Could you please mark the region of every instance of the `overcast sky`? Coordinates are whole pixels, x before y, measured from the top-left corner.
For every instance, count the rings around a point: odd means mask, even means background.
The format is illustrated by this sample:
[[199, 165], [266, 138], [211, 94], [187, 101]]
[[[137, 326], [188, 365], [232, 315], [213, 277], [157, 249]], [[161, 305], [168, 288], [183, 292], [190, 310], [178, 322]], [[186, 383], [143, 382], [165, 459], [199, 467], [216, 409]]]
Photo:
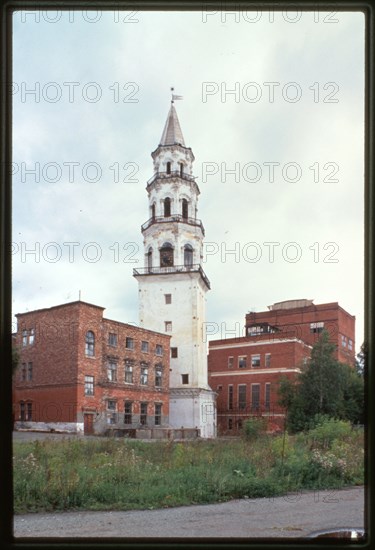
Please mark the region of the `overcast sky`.
[[82, 299], [106, 308], [104, 316], [125, 322], [138, 322], [138, 286], [131, 273], [134, 267], [143, 267], [142, 225], [148, 218], [146, 183], [153, 173], [151, 155], [159, 142], [170, 105], [170, 87], [185, 98], [175, 104], [186, 143], [195, 154], [194, 173], [201, 191], [198, 214], [206, 229], [206, 255], [203, 267], [213, 287], [207, 295], [207, 319], [213, 338], [225, 337], [236, 325], [239, 336], [247, 311], [262, 311], [275, 302], [289, 299], [312, 298], [316, 304], [335, 301], [357, 318], [356, 349], [363, 342], [364, 15], [359, 13], [280, 13], [245, 12], [239, 16], [210, 13], [56, 12], [17, 12], [14, 16], [14, 106], [13, 299], [14, 313], [53, 306], [78, 299], [80, 290]]

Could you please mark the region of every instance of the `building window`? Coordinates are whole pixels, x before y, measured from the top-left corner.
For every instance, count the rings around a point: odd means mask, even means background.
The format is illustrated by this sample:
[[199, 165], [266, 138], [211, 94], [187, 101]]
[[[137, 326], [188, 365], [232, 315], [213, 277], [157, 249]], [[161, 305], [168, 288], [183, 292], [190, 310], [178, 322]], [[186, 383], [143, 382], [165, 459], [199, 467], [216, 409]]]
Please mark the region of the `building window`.
[[247, 364], [247, 356], [239, 356], [238, 359], [238, 367], [241, 368], [246, 368]]
[[166, 294], [164, 295], [165, 297], [165, 304], [171, 304], [172, 302], [172, 295], [170, 294]]
[[161, 425], [162, 411], [162, 404], [158, 403], [155, 403], [155, 417], [154, 421], [157, 426]]
[[229, 356], [228, 359], [228, 367], [229, 369], [233, 368], [234, 358], [233, 356]]
[[251, 389], [251, 412], [255, 412], [259, 411], [260, 399], [260, 384], [252, 384]]
[[27, 381], [32, 381], [33, 375], [33, 366], [32, 362], [29, 362], [27, 368]]
[[126, 342], [125, 347], [128, 349], [134, 349], [134, 339], [130, 337], [126, 337]]
[[167, 162], [166, 167], [167, 174], [170, 174], [171, 172], [171, 162]]
[[108, 345], [115, 347], [117, 346], [117, 334], [115, 333], [109, 333], [108, 338]]
[[28, 340], [28, 332], [27, 330], [23, 330], [22, 333], [22, 346], [27, 346]]
[[[184, 168], [183, 163], [181, 163], [179, 164], [180, 168], [180, 176], [182, 177], [184, 172]], [[184, 198], [183, 200], [185, 200]]]
[[116, 424], [117, 422], [117, 402], [114, 400], [107, 400], [107, 423], [110, 424]]
[[147, 266], [149, 270], [153, 267], [153, 250], [151, 246], [147, 254]]
[[170, 321], [165, 321], [165, 331], [168, 332], [172, 332], [172, 322]]
[[30, 329], [29, 334], [29, 343], [30, 345], [34, 344], [35, 335], [35, 331], [32, 327], [32, 329]]
[[265, 407], [266, 411], [269, 411], [270, 409], [270, 395], [271, 385], [270, 383], [266, 383], [265, 386]]
[[164, 243], [160, 250], [160, 266], [163, 267], [172, 267], [174, 264], [174, 257], [173, 248], [171, 244], [167, 242], [168, 243]]
[[133, 383], [133, 361], [129, 360], [125, 360], [125, 383]]
[[176, 347], [171, 347], [171, 358], [178, 358], [178, 348]]
[[246, 407], [246, 385], [244, 384], [242, 384], [238, 386], [238, 407], [240, 410], [244, 410]]
[[141, 363], [141, 374], [140, 381], [141, 385], [147, 385], [148, 383], [148, 367], [145, 363]]
[[32, 404], [31, 402], [27, 402], [26, 405], [26, 420], [28, 421], [32, 421]]
[[188, 201], [186, 199], [182, 199], [182, 215], [183, 219], [188, 219]]
[[132, 424], [132, 402], [128, 401], [125, 401], [124, 406], [124, 424]]
[[228, 430], [232, 430], [233, 428], [233, 420], [232, 418], [228, 418]]
[[85, 395], [94, 395], [94, 377], [92, 376], [85, 376], [85, 388], [84, 386], [85, 391]]
[[107, 371], [107, 375], [108, 381], [112, 382], [116, 382], [117, 380], [117, 364], [115, 361], [111, 360], [108, 361]]
[[24, 422], [26, 418], [25, 413], [25, 403], [21, 401], [20, 404], [20, 421]]
[[163, 349], [162, 345], [158, 344], [157, 343], [155, 350], [156, 355], [162, 356], [163, 354]]
[[192, 267], [193, 263], [193, 249], [191, 245], [187, 244], [184, 248], [184, 266], [188, 267]]
[[189, 384], [189, 374], [182, 374], [181, 376], [182, 380], [182, 384]]
[[156, 365], [155, 370], [155, 386], [157, 387], [161, 387], [162, 385], [162, 366], [160, 365]]
[[95, 354], [95, 336], [93, 332], [89, 330], [86, 334], [86, 338], [85, 349], [86, 356], [94, 356]]
[[147, 403], [141, 403], [140, 406], [140, 424], [143, 425], [147, 425]]
[[116, 411], [117, 409], [117, 402], [114, 400], [107, 400], [107, 410]]
[[154, 221], [155, 217], [155, 203], [153, 203], [151, 207], [151, 217]]
[[141, 351], [147, 353], [149, 352], [149, 342], [147, 341], [142, 341], [141, 344]]
[[228, 388], [228, 410], [233, 410], [233, 394], [234, 396], [233, 389], [233, 385], [229, 385]]
[[353, 349], [353, 342], [350, 338], [348, 341], [348, 348], [351, 352]]
[[310, 333], [320, 333], [323, 331], [324, 327], [324, 322], [313, 322], [311, 323], [310, 324]]
[[342, 336], [342, 347], [347, 347], [347, 337], [343, 335]]
[[26, 329], [22, 331], [22, 346], [25, 347], [25, 346], [34, 344], [35, 336], [35, 329], [33, 328], [28, 330]]
[[21, 381], [26, 381], [27, 377], [27, 367], [26, 363], [22, 363], [21, 376]]
[[254, 367], [259, 367], [260, 365], [260, 354], [253, 354], [255, 355], [251, 355], [251, 366]]
[[237, 429], [240, 430], [241, 430], [243, 426], [243, 422], [242, 419], [238, 419], [236, 423], [237, 425]]
[[164, 201], [164, 217], [170, 217], [171, 215], [171, 199], [167, 197]]
[[265, 356], [265, 367], [270, 367], [271, 365], [271, 353], [266, 353]]

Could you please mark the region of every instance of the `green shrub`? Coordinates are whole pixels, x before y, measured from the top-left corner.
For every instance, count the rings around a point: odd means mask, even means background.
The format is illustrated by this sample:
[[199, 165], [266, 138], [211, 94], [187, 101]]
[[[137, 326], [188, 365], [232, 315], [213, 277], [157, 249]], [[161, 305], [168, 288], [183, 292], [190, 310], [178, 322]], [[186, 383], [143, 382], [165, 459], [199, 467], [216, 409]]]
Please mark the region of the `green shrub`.
[[253, 440], [265, 434], [267, 426], [267, 419], [263, 417], [253, 417], [245, 421], [243, 428], [243, 434], [245, 438], [249, 440]]
[[352, 428], [350, 422], [339, 420], [325, 416], [320, 415], [316, 415], [312, 424], [314, 427], [307, 432], [307, 439], [310, 443], [312, 447], [330, 448], [335, 440], [339, 439], [348, 438], [352, 432]]

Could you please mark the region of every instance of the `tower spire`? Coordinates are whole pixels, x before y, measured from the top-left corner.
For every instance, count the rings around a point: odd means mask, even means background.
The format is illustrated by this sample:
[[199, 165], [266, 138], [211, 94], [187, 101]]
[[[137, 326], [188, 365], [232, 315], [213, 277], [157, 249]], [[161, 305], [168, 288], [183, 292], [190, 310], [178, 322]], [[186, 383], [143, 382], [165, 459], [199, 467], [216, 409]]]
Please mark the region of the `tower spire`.
[[159, 146], [174, 145], [180, 145], [185, 146], [185, 144], [182, 132], [178, 118], [177, 113], [174, 106], [174, 101], [182, 99], [182, 96], [177, 95], [173, 94], [174, 89], [175, 88], [171, 87], [172, 96], [171, 97], [171, 105], [164, 128], [162, 136], [160, 142]]

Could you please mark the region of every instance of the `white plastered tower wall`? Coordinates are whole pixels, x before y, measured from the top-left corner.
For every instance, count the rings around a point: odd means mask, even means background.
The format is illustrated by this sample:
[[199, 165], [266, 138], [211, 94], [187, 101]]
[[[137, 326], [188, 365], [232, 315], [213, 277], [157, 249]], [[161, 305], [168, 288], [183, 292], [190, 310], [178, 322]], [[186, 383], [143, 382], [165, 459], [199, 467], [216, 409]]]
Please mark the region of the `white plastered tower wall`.
[[201, 437], [216, 437], [216, 395], [208, 385], [207, 352], [204, 330], [206, 315], [206, 294], [211, 286], [201, 266], [203, 245], [204, 228], [197, 216], [197, 206], [199, 190], [192, 172], [193, 154], [190, 148], [186, 148], [176, 113], [172, 102], [159, 147], [152, 154], [154, 165], [154, 174], [147, 184], [149, 207], [149, 219], [142, 227], [144, 242], [145, 261], [144, 268], [133, 270], [139, 285], [139, 306], [141, 326], [171, 335], [171, 348], [175, 348], [178, 357], [171, 357], [170, 387], [170, 425], [175, 428], [199, 428]]

